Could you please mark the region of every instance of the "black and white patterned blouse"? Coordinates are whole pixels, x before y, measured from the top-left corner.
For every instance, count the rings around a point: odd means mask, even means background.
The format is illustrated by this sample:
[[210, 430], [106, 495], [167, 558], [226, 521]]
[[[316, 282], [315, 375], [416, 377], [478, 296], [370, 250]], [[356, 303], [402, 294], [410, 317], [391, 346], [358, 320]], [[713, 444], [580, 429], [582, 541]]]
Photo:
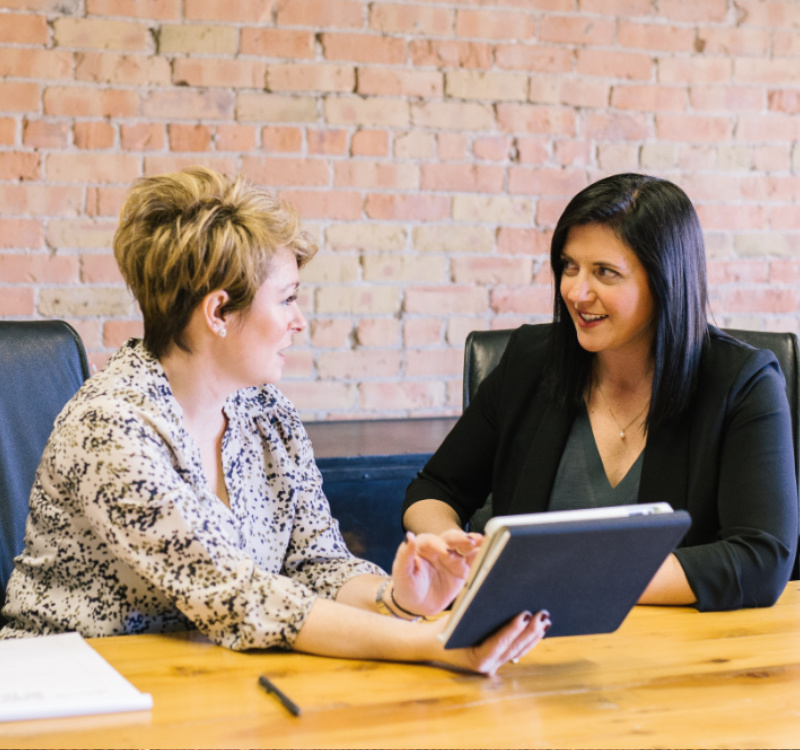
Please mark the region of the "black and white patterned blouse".
[[382, 573], [377, 566], [353, 557], [347, 549], [324, 496], [309, 439], [292, 404], [272, 385], [236, 391], [224, 404], [228, 427], [223, 438], [222, 455], [230, 509], [215, 496], [205, 477], [199, 449], [184, 427], [182, 412], [159, 362], [135, 339], [117, 351], [103, 371], [89, 379], [61, 413], [46, 448], [33, 487], [24, 549], [10, 578], [3, 615], [9, 620], [0, 638], [76, 630], [87, 637], [199, 628], [216, 643], [232, 648], [291, 647], [316, 596], [333, 597], [346, 580], [362, 573]]

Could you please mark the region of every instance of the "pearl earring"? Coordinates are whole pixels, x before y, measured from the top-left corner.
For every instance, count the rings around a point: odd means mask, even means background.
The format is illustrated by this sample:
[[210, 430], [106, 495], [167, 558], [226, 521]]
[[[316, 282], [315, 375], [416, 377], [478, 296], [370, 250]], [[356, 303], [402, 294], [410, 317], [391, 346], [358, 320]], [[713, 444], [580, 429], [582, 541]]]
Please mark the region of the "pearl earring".
[[217, 330], [218, 335], [222, 338], [225, 338], [227, 334], [227, 330], [224, 326], [223, 327], [219, 327]]

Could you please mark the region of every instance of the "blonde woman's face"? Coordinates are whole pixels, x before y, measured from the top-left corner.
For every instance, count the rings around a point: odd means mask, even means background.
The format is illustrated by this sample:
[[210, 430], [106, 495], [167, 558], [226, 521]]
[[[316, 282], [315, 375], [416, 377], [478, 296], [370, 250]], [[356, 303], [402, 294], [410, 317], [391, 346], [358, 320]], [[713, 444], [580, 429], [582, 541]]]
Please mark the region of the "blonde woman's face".
[[228, 329], [226, 353], [231, 357], [230, 366], [236, 370], [238, 378], [244, 381], [240, 387], [275, 383], [281, 378], [286, 359], [284, 352], [292, 345], [294, 334], [302, 332], [308, 325], [297, 303], [299, 280], [298, 266], [294, 253], [282, 247], [273, 257], [269, 274], [257, 292], [249, 309], [237, 314]]

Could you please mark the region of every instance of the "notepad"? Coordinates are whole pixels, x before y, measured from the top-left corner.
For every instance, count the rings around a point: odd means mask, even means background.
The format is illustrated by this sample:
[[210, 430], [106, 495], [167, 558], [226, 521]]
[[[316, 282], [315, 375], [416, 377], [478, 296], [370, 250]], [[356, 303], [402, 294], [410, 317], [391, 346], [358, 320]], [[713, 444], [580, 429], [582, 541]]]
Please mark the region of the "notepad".
[[454, 604], [450, 619], [441, 637], [447, 649], [477, 645], [520, 612], [546, 610], [550, 612], [552, 624], [548, 637], [611, 632], [619, 627], [667, 556], [679, 542], [692, 522], [686, 511], [674, 511], [666, 502], [495, 517], [486, 525], [486, 537], [463, 590]]
[[153, 704], [151, 696], [138, 690], [112, 667], [77, 633], [62, 634], [0, 641], [0, 722], [9, 721], [143, 710], [151, 709]]

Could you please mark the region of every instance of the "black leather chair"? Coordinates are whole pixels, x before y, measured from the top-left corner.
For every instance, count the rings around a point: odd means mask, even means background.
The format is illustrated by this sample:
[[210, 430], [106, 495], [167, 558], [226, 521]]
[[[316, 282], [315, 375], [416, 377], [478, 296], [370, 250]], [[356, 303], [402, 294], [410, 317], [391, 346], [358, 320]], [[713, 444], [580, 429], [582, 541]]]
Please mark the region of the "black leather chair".
[[62, 321], [5, 322], [0, 322], [0, 608], [4, 602], [6, 586], [13, 566], [13, 558], [22, 550], [31, 489], [38, 464], [57, 415], [89, 375], [86, 353], [80, 337], [70, 325]]
[[[786, 381], [786, 392], [791, 414], [794, 446], [796, 477], [800, 480], [800, 418], [800, 358], [797, 335], [787, 332], [763, 332], [734, 329], [724, 329], [726, 333], [756, 348], [772, 350], [776, 356]], [[490, 331], [473, 331], [468, 335], [465, 346], [463, 390], [463, 406], [466, 407], [482, 381], [496, 366], [505, 350], [513, 330], [503, 329]], [[478, 528], [489, 517], [489, 509], [479, 510], [472, 525]], [[792, 578], [798, 578], [798, 563]]]

